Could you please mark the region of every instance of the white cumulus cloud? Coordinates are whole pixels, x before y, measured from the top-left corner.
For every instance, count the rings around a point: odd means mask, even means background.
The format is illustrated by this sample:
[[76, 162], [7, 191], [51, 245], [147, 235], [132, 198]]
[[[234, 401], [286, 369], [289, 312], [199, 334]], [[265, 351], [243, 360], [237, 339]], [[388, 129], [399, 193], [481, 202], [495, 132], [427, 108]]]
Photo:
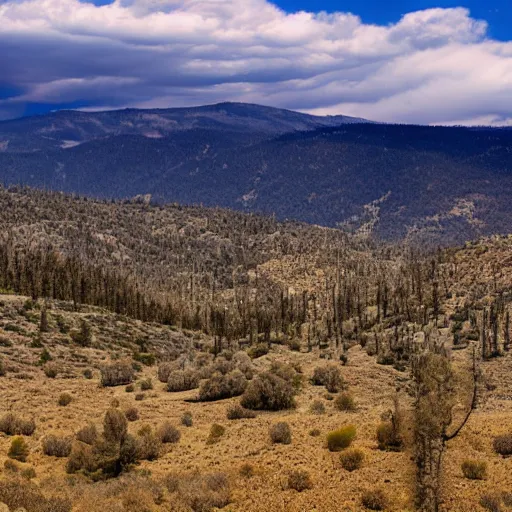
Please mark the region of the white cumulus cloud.
[[439, 8], [409, 13], [396, 23], [385, 26], [365, 24], [354, 14], [340, 12], [332, 14], [303, 12], [286, 13], [268, 0], [117, 0], [110, 5], [98, 6], [76, 0], [0, 0], [0, 117], [18, 116], [31, 102], [53, 105], [80, 103], [96, 109], [132, 106], [149, 107], [180, 106], [228, 101], [254, 102], [321, 114], [347, 114], [381, 121], [450, 124], [509, 124], [512, 117], [512, 42], [497, 42], [486, 37], [487, 23], [473, 19], [465, 8], [443, 9]]

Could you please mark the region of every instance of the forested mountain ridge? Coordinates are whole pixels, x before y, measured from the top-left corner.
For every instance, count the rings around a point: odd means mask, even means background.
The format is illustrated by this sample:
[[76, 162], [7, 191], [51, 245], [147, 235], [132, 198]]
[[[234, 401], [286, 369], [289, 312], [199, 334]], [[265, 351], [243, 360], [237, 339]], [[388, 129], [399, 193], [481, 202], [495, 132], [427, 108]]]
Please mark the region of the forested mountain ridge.
[[338, 116], [322, 118], [254, 105], [221, 104], [217, 106], [158, 111], [131, 110], [99, 113], [67, 112], [0, 123], [0, 179], [7, 184], [21, 184], [106, 198], [127, 198], [150, 193], [153, 201], [218, 206], [276, 215], [278, 219], [293, 219], [377, 235], [385, 239], [419, 238], [436, 244], [459, 243], [482, 236], [512, 231], [512, 217], [508, 198], [512, 193], [512, 129], [458, 128], [375, 124]]

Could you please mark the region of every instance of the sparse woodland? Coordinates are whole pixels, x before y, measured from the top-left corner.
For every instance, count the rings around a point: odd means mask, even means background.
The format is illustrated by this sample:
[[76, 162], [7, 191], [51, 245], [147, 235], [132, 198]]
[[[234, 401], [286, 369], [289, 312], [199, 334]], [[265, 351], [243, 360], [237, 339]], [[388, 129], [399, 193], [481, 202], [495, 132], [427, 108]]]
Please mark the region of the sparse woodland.
[[[510, 341], [511, 332], [512, 238], [494, 237], [451, 249], [427, 250], [403, 243], [391, 245], [332, 229], [218, 209], [150, 205], [142, 198], [121, 202], [97, 201], [50, 192], [13, 188], [0, 190], [0, 381], [2, 397], [0, 451], [5, 447], [5, 466], [0, 481], [0, 500], [12, 510], [164, 510], [259, 510], [257, 501], [270, 494], [270, 510], [362, 510], [504, 510], [512, 501], [507, 456], [512, 454], [512, 409], [505, 406], [512, 396]], [[46, 470], [63, 485], [61, 493], [47, 485]], [[27, 398], [21, 406], [16, 397], [18, 389]], [[38, 405], [38, 392], [49, 410]], [[464, 503], [457, 500], [458, 492], [465, 493]], [[35, 382], [45, 383], [36, 393]], [[487, 426], [494, 420], [497, 432]]]

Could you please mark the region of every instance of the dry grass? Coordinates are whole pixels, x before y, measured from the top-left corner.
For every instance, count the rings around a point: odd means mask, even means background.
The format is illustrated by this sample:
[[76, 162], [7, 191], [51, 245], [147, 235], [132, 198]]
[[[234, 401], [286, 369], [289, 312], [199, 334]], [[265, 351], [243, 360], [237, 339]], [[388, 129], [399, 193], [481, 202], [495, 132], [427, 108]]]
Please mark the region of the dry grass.
[[[412, 501], [414, 467], [409, 452], [378, 451], [375, 433], [383, 415], [392, 405], [392, 397], [405, 375], [387, 366], [379, 366], [358, 345], [348, 350], [349, 364], [341, 368], [345, 384], [357, 399], [358, 409], [350, 415], [334, 410], [334, 402], [325, 402], [326, 389], [304, 380], [299, 393], [290, 385], [296, 407], [279, 411], [263, 412], [252, 420], [230, 421], [219, 442], [205, 444], [212, 424], [226, 422], [226, 411], [240, 402], [237, 397], [219, 402], [196, 403], [197, 390], [169, 393], [159, 381], [156, 366], [143, 368], [137, 380], [153, 379], [154, 389], [146, 393], [145, 400], [136, 403], [140, 416], [151, 428], [153, 436], [158, 437], [160, 426], [166, 422], [178, 426], [186, 418], [179, 443], [162, 447], [157, 459], [141, 461], [130, 473], [108, 482], [91, 483], [79, 474], [66, 475], [67, 458], [56, 458], [45, 455], [41, 447], [46, 436], [66, 437], [73, 434], [82, 442], [73, 442], [74, 460], [81, 458], [87, 463], [93, 445], [102, 434], [104, 416], [115, 398], [119, 414], [134, 406], [134, 395], [125, 392], [124, 387], [100, 387], [100, 368], [116, 358], [123, 360], [134, 351], [131, 347], [124, 349], [120, 342], [127, 343], [145, 329], [154, 329], [155, 338], [162, 328], [119, 319], [94, 311], [104, 325], [91, 318], [96, 340], [92, 347], [74, 347], [58, 342], [58, 334], [46, 333], [45, 344], [62, 371], [56, 379], [47, 379], [41, 367], [36, 365], [41, 349], [29, 348], [30, 337], [0, 331], [12, 341], [12, 347], [0, 347], [1, 357], [8, 372], [0, 378], [1, 392], [0, 426], [18, 424], [14, 420], [2, 421], [7, 413], [37, 426], [34, 436], [25, 438], [31, 450], [26, 463], [18, 463], [19, 472], [5, 471], [4, 478], [20, 475], [25, 468], [35, 468], [37, 476], [34, 480], [41, 488], [31, 496], [51, 496], [57, 486], [60, 498], [74, 502], [74, 512], [122, 512], [148, 509], [154, 512], [167, 512], [171, 502], [178, 510], [190, 512], [190, 503], [197, 507], [218, 503], [233, 512], [258, 512], [263, 502], [268, 510], [295, 512], [318, 509], [323, 512], [362, 511], [361, 494], [363, 489], [384, 487], [391, 501], [386, 510], [397, 512], [413, 510]], [[512, 423], [512, 386], [508, 377], [512, 372], [512, 357], [506, 356], [481, 365], [485, 379], [494, 385], [460, 436], [449, 443], [445, 464], [445, 499], [442, 512], [473, 512], [481, 509], [480, 500], [483, 493], [500, 497], [512, 487], [509, 459], [497, 455], [493, 448], [493, 439], [509, 431]], [[357, 446], [365, 455], [364, 463], [353, 472], [341, 470], [340, 457], [353, 448], [332, 454], [325, 447], [325, 434], [339, 428], [346, 421], [357, 427]], [[269, 372], [273, 360], [288, 365], [300, 363], [306, 376], [312, 376], [315, 367], [323, 366], [318, 351], [296, 353], [283, 346], [274, 346], [270, 353], [252, 361], [254, 374]], [[467, 459], [486, 461], [489, 470], [484, 482], [462, 480], [461, 464]], [[269, 445], [269, 427], [277, 422], [287, 422], [293, 433], [292, 445]], [[315, 486], [301, 493], [288, 488], [288, 476], [298, 468], [306, 470]], [[165, 488], [163, 502], [159, 502], [158, 484], [170, 473], [177, 474], [178, 490], [171, 493]], [[213, 471], [224, 473], [229, 484], [214, 491], [204, 478]], [[12, 437], [0, 436], [0, 468], [5, 463]], [[76, 400], [64, 409], [56, 404], [61, 393], [69, 393]], [[127, 423], [127, 433], [137, 440], [142, 421]], [[315, 400], [325, 405], [326, 413], [314, 417], [309, 410]], [[74, 315], [89, 314], [85, 309], [83, 313], [61, 312], [71, 325]], [[93, 369], [93, 379], [83, 379], [83, 368]], [[406, 393], [402, 393], [404, 411], [410, 406]], [[32, 379], [17, 379], [15, 374], [28, 374]], [[239, 470], [246, 465], [251, 468], [242, 477]], [[454, 356], [464, 362], [464, 350]], [[313, 430], [320, 432], [319, 438], [308, 434]], [[162, 345], [161, 353], [168, 349], [169, 341]], [[44, 510], [25, 506], [28, 512]], [[51, 330], [54, 312], [49, 309]], [[134, 489], [127, 493], [128, 482]], [[197, 494], [202, 497], [194, 501], [192, 497]], [[152, 475], [142, 478], [139, 473]], [[28, 331], [32, 325], [24, 323]]]

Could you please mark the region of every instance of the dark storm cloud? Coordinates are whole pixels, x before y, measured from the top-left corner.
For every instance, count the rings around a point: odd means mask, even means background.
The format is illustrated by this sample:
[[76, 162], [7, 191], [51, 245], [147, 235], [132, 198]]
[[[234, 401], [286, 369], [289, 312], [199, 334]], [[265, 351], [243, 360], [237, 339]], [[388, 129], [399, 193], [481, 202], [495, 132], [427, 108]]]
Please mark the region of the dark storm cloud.
[[95, 108], [180, 106], [229, 100], [254, 102], [327, 114], [341, 113], [378, 120], [429, 123], [510, 123], [512, 118], [512, 44], [487, 40], [485, 22], [472, 19], [466, 9], [432, 9], [408, 14], [393, 26], [365, 25], [357, 16], [341, 13], [285, 13], [266, 0], [119, 0], [102, 8], [75, 0], [20, 0], [0, 3], [0, 80], [8, 94], [0, 95], [0, 118], [20, 115], [26, 105], [46, 103], [51, 105], [81, 103]]

